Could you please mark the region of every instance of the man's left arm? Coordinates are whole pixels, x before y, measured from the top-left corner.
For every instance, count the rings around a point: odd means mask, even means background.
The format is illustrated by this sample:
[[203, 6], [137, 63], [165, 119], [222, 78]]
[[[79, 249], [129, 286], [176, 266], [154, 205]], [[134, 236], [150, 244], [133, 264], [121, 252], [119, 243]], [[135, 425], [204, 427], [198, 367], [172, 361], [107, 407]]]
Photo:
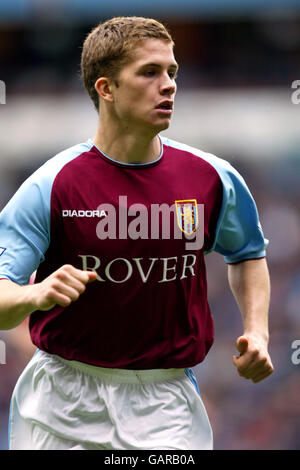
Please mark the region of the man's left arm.
[[236, 342], [236, 347], [240, 354], [239, 356], [233, 356], [233, 363], [237, 368], [239, 375], [256, 383], [268, 377], [274, 370], [268, 351], [269, 333], [268, 320], [270, 297], [270, 282], [268, 269], [266, 259], [253, 259], [234, 264], [228, 264], [228, 276], [229, 284], [242, 315], [244, 331], [243, 335], [238, 338]]

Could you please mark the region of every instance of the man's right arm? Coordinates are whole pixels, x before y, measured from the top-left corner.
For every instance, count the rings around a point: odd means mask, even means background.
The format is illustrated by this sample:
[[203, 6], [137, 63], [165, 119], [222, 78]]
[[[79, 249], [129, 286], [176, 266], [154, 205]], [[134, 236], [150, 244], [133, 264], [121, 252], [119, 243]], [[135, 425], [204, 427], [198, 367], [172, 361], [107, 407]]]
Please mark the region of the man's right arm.
[[56, 305], [66, 307], [79, 298], [86, 288], [86, 284], [95, 280], [97, 275], [95, 272], [85, 271], [80, 270], [70, 265], [64, 265], [49, 276], [40, 283], [21, 286], [9, 280], [5, 279], [0, 280], [0, 330], [6, 330], [14, 328], [18, 325], [29, 315], [37, 310], [48, 311]]

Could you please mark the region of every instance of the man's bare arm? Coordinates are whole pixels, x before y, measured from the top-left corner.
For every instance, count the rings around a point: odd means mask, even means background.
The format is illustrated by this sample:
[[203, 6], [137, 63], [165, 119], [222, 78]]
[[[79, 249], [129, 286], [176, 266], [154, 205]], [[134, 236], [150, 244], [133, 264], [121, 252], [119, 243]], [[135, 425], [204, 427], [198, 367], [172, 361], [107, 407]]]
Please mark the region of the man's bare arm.
[[228, 276], [229, 284], [241, 312], [243, 321], [244, 331], [243, 335], [238, 338], [236, 344], [240, 356], [233, 356], [233, 362], [236, 366], [240, 376], [250, 379], [254, 382], [259, 382], [271, 374], [274, 369], [268, 351], [269, 334], [268, 319], [270, 296], [270, 282], [268, 269], [266, 259], [260, 259], [256, 260], [250, 260], [228, 266]]
[[36, 310], [41, 310], [45, 311], [49, 310], [56, 305], [67, 307], [71, 302], [76, 301], [85, 290], [87, 283], [96, 280], [96, 272], [84, 271], [80, 270], [70, 265], [64, 265], [40, 283], [31, 285], [21, 286], [9, 280], [4, 279], [0, 280], [0, 330], [5, 330], [13, 328], [22, 322], [25, 318]]

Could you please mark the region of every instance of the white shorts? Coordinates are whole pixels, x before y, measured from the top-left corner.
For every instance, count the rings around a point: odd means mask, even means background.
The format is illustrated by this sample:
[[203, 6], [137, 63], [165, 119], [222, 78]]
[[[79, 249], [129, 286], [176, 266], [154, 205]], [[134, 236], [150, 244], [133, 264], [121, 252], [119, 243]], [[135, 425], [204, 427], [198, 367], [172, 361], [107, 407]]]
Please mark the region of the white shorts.
[[196, 389], [197, 385], [191, 369], [161, 369], [140, 371], [102, 368], [64, 359], [38, 350], [24, 370], [15, 387], [11, 401], [9, 431], [9, 446], [11, 450], [98, 450], [151, 450], [155, 449], [184, 450], [211, 450], [213, 445], [212, 431], [204, 405]]

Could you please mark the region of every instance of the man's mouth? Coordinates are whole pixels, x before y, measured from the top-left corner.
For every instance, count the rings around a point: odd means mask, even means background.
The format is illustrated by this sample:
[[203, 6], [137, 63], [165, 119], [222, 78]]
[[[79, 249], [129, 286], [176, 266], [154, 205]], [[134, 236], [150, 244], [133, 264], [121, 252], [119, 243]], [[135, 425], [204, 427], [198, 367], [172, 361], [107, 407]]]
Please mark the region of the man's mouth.
[[156, 109], [161, 110], [166, 112], [171, 113], [173, 109], [173, 102], [167, 100], [162, 102], [156, 106]]

